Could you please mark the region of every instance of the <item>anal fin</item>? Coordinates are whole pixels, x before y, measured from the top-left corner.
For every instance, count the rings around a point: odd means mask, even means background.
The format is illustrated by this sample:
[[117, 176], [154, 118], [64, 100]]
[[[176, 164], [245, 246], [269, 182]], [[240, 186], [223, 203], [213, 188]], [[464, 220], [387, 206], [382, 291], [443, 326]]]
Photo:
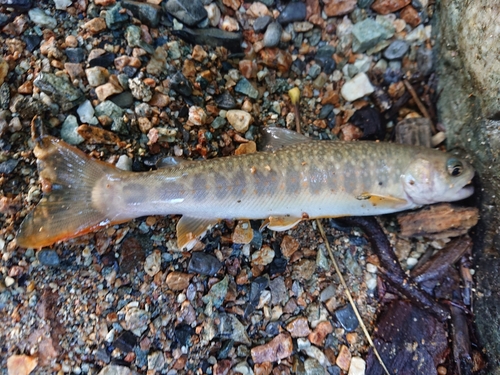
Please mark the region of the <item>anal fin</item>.
[[265, 222], [261, 228], [266, 227], [272, 230], [277, 231], [284, 231], [292, 228], [300, 222], [303, 218], [299, 218], [290, 216], [270, 216]]
[[176, 228], [177, 234], [177, 244], [179, 249], [184, 249], [191, 250], [195, 245], [198, 239], [202, 236], [214, 225], [220, 220], [216, 219], [195, 218], [187, 216], [182, 216], [178, 223]]

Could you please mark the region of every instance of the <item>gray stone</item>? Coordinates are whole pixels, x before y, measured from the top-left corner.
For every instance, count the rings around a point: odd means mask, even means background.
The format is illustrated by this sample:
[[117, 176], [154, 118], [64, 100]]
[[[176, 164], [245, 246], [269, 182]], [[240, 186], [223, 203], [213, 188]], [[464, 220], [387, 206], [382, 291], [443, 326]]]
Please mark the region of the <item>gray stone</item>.
[[108, 365], [103, 368], [102, 369], [99, 373], [98, 375], [137, 375], [137, 372], [136, 372], [125, 366], [117, 365], [112, 364], [114, 365]]
[[57, 20], [54, 18], [46, 14], [42, 9], [38, 8], [33, 8], [28, 11], [28, 13], [30, 20], [38, 26], [45, 28], [52, 29], [56, 28], [57, 24]]
[[311, 65], [308, 71], [308, 75], [313, 79], [317, 77], [321, 72], [321, 69], [320, 65], [316, 64], [312, 64], [314, 65]]
[[76, 117], [70, 114], [65, 120], [62, 125], [60, 134], [62, 139], [66, 142], [70, 144], [75, 145], [82, 143], [85, 139], [78, 134], [77, 129], [79, 125]]
[[111, 30], [117, 30], [123, 28], [129, 21], [129, 15], [125, 12], [121, 12], [122, 8], [119, 2], [115, 5], [106, 11], [106, 15], [105, 19], [107, 27]]
[[32, 6], [32, 0], [0, 0], [0, 5], [11, 8], [18, 11], [25, 11], [31, 8]]
[[352, 46], [353, 52], [362, 53], [369, 49], [374, 47], [380, 42], [390, 37], [391, 35], [385, 27], [379, 23], [370, 18], [368, 18], [358, 23], [353, 26], [352, 31], [353, 40], [352, 41]]
[[12, 173], [15, 169], [19, 162], [19, 160], [17, 159], [9, 159], [0, 163], [0, 174], [8, 174]]
[[8, 109], [11, 96], [10, 95], [10, 90], [9, 85], [5, 81], [0, 87], [0, 108], [5, 110]]
[[253, 99], [257, 99], [259, 95], [258, 91], [247, 79], [243, 77], [238, 82], [234, 88], [235, 92], [245, 95], [246, 95]]
[[40, 250], [37, 254], [37, 258], [42, 265], [54, 267], [58, 266], [60, 264], [60, 260], [58, 255], [56, 251], [49, 249], [42, 249], [44, 250]]
[[233, 96], [227, 91], [225, 91], [220, 95], [215, 98], [215, 101], [218, 107], [227, 110], [235, 108], [236, 104], [236, 102]]
[[257, 18], [254, 22], [253, 27], [255, 32], [259, 33], [264, 31], [273, 19], [271, 16], [269, 16], [265, 15], [267, 16], [262, 16]]
[[217, 327], [218, 331], [216, 336], [226, 339], [231, 339], [235, 341], [233, 342], [240, 343], [246, 345], [250, 345], [250, 340], [247, 334], [245, 325], [242, 324], [234, 315], [228, 314], [221, 314], [219, 317], [220, 323]]
[[59, 105], [63, 111], [69, 110], [85, 101], [85, 95], [80, 89], [76, 88], [66, 79], [61, 76], [57, 76], [51, 73], [39, 73], [34, 81], [34, 85], [51, 97], [52, 100]]
[[122, 108], [130, 108], [133, 104], [135, 99], [130, 91], [125, 91], [123, 92], [118, 94], [108, 99], [117, 105]]
[[305, 374], [308, 375], [325, 375], [325, 371], [324, 367], [320, 364], [318, 360], [313, 358], [309, 358], [305, 360], [304, 365]]
[[191, 95], [192, 91], [192, 88], [190, 83], [187, 79], [181, 72], [177, 72], [171, 79], [171, 81], [170, 85], [171, 89], [180, 94], [187, 97]]
[[185, 27], [181, 30], [172, 30], [173, 34], [192, 44], [206, 45], [214, 47], [222, 46], [233, 52], [237, 52], [241, 51], [242, 35], [241, 33], [225, 31], [217, 28], [195, 29]]
[[226, 119], [219, 116], [214, 119], [214, 120], [211, 124], [211, 125], [214, 129], [218, 129], [222, 127], [227, 123]]
[[188, 273], [197, 273], [202, 275], [211, 276], [215, 275], [222, 267], [222, 263], [214, 256], [203, 252], [193, 252], [188, 267]]
[[500, 331], [492, 328], [500, 324], [499, 306], [500, 302], [500, 216], [498, 208], [500, 204], [500, 170], [497, 165], [500, 158], [500, 63], [498, 57], [498, 41], [500, 37], [498, 22], [500, 15], [497, 0], [487, 0], [468, 2], [453, 0], [441, 0], [439, 4], [437, 27], [433, 28], [439, 37], [437, 45], [437, 72], [439, 76], [439, 98], [437, 104], [440, 122], [446, 125], [447, 144], [449, 149], [464, 150], [471, 158], [479, 183], [476, 189], [476, 202], [480, 209], [480, 220], [476, 228], [474, 239], [475, 276], [476, 288], [482, 292], [474, 302], [476, 332], [481, 346], [489, 358], [488, 374], [500, 375]]
[[128, 134], [128, 125], [124, 122], [123, 117], [124, 110], [110, 100], [106, 100], [95, 107], [95, 113], [97, 117], [104, 115], [110, 117], [113, 121], [111, 128], [111, 130], [125, 135]]
[[395, 40], [386, 48], [383, 54], [383, 55], [386, 59], [391, 60], [402, 59], [404, 55], [408, 52], [409, 48], [409, 44], [405, 41], [401, 40]]
[[366, 9], [364, 8], [368, 8], [373, 4], [374, 0], [358, 0], [357, 4], [359, 8]]
[[165, 10], [183, 23], [189, 26], [194, 26], [207, 17], [208, 14], [200, 0], [168, 0], [165, 4]]
[[274, 23], [269, 24], [263, 38], [263, 45], [266, 47], [275, 47], [279, 44], [281, 37], [282, 32], [282, 28], [280, 24], [276, 22], [272, 22]]
[[334, 107], [332, 104], [327, 104], [322, 107], [318, 116], [319, 119], [323, 119], [327, 118], [329, 114], [333, 111]]
[[66, 48], [65, 51], [67, 58], [68, 56], [68, 61], [72, 63], [81, 63], [85, 58], [85, 54], [83, 49], [78, 47], [76, 48]]
[[159, 25], [162, 13], [162, 9], [159, 5], [151, 4], [147, 2], [142, 2], [130, 0], [122, 0], [121, 4], [123, 8], [130, 10], [134, 17], [140, 20], [144, 24], [150, 27], [156, 28]]
[[271, 301], [272, 305], [283, 305], [287, 302], [289, 297], [287, 288], [284, 281], [283, 277], [279, 276], [269, 281], [269, 286], [271, 293]]
[[277, 21], [282, 24], [287, 24], [293, 22], [306, 20], [305, 19], [307, 13], [306, 6], [304, 2], [290, 2], [281, 13], [278, 17]]
[[229, 276], [225, 276], [223, 280], [213, 285], [209, 292], [206, 295], [202, 297], [202, 301], [206, 304], [205, 313], [208, 317], [213, 315], [213, 308], [218, 309], [221, 305], [224, 300], [228, 290], [229, 282]]

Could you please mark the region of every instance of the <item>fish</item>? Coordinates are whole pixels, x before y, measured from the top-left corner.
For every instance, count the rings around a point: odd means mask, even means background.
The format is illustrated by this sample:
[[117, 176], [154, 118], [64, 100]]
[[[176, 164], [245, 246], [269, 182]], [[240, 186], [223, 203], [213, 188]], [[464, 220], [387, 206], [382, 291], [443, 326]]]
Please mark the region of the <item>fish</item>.
[[359, 141], [318, 141], [282, 128], [265, 128], [263, 152], [195, 161], [171, 160], [162, 168], [145, 172], [135, 172], [120, 170], [113, 165], [92, 158], [77, 148], [49, 135], [41, 135], [36, 138], [34, 151], [37, 161], [43, 196], [33, 211], [26, 216], [21, 224], [16, 237], [17, 245], [26, 248], [39, 248], [140, 217], [154, 215], [182, 215], [176, 225], [178, 249], [191, 250], [208, 229], [223, 219], [265, 219], [264, 225], [272, 230], [281, 231], [290, 229], [302, 220], [348, 216], [380, 215], [413, 209], [429, 204], [462, 200], [472, 195], [474, 190], [471, 181], [475, 173], [473, 167], [465, 160], [439, 150], [385, 142]]

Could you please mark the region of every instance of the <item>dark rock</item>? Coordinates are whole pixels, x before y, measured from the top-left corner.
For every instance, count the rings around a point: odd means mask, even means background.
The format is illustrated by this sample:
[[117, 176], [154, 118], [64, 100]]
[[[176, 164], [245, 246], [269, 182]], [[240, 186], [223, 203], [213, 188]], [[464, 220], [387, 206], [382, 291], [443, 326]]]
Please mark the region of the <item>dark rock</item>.
[[191, 257], [188, 267], [188, 273], [197, 273], [202, 275], [211, 276], [215, 275], [222, 267], [222, 263], [214, 256], [203, 252], [194, 252]]
[[273, 18], [270, 16], [260, 16], [262, 17], [258, 17], [254, 22], [253, 27], [255, 32], [259, 33], [264, 32], [272, 20]]
[[48, 109], [46, 105], [42, 102], [36, 99], [31, 96], [25, 97], [17, 102], [16, 101], [15, 110], [19, 115], [23, 119], [27, 119], [31, 120], [35, 115], [41, 115]]
[[5, 81], [0, 87], [0, 108], [5, 110], [8, 109], [10, 101], [10, 92], [9, 85]]
[[234, 340], [230, 340], [225, 340], [222, 344], [217, 357], [219, 359], [223, 359], [227, 358], [230, 351], [233, 348], [234, 344]]
[[290, 2], [281, 13], [278, 18], [277, 21], [282, 24], [287, 24], [292, 22], [301, 21], [305, 20], [307, 11], [306, 10], [306, 4], [303, 2]]
[[68, 58], [68, 61], [72, 63], [81, 63], [85, 58], [85, 53], [83, 49], [78, 47], [76, 48], [67, 48], [66, 47], [65, 52]]
[[364, 9], [368, 8], [373, 4], [374, 0], [358, 0], [357, 4], [359, 8]]
[[134, 17], [140, 20], [144, 24], [150, 27], [156, 28], [159, 25], [162, 13], [162, 9], [159, 5], [151, 4], [146, 2], [142, 2], [130, 0], [123, 0], [121, 3], [122, 7], [131, 11]]
[[327, 104], [322, 107], [318, 116], [319, 119], [323, 119], [327, 118], [332, 111], [333, 111], [334, 107], [332, 104]]
[[382, 123], [380, 114], [378, 110], [370, 106], [366, 106], [356, 111], [351, 117], [349, 122], [358, 127], [363, 131], [363, 135], [362, 139], [384, 139], [386, 131], [385, 123]]
[[114, 59], [115, 61], [116, 55], [113, 53], [109, 53], [107, 52], [89, 61], [89, 67], [93, 67], [98, 66], [106, 68], [114, 64]]
[[106, 17], [105, 19], [107, 27], [111, 30], [118, 30], [124, 27], [129, 21], [129, 15], [125, 12], [121, 12], [122, 8], [119, 2], [116, 5], [106, 11]]
[[[333, 366], [328, 366], [327, 369], [329, 375], [341, 375], [342, 373], [341, 368], [335, 365]], [[370, 0], [372, 1], [374, 0]]]
[[280, 326], [279, 322], [270, 322], [266, 327], [265, 332], [271, 337], [273, 337], [279, 334], [280, 332]]
[[192, 91], [191, 85], [189, 81], [187, 79], [181, 72], [177, 72], [172, 78], [170, 84], [170, 88], [174, 90], [176, 92], [182, 95], [187, 97], [191, 95]]
[[400, 40], [395, 40], [387, 47], [383, 53], [384, 57], [389, 60], [393, 60], [400, 59], [407, 53], [409, 49], [409, 45], [406, 41]]
[[190, 346], [191, 344], [191, 337], [194, 333], [194, 331], [192, 327], [186, 324], [179, 324], [179, 325], [175, 327], [174, 336], [177, 342], [182, 346]]
[[277, 47], [280, 42], [283, 29], [282, 28], [281, 24], [277, 22], [272, 22], [267, 28], [262, 41], [265, 48], [266, 47]]
[[103, 363], [107, 364], [109, 363], [111, 359], [109, 354], [105, 348], [99, 348], [95, 353], [94, 359], [97, 361], [103, 362]]
[[219, 108], [228, 110], [236, 107], [236, 102], [233, 96], [227, 91], [225, 91], [220, 95], [215, 98], [216, 103]]
[[56, 251], [48, 249], [42, 249], [44, 250], [40, 250], [37, 254], [37, 258], [42, 265], [55, 267], [59, 265], [60, 264], [60, 260], [58, 255]]
[[225, 31], [217, 28], [197, 29], [190, 29], [186, 27], [181, 30], [172, 30], [172, 33], [189, 43], [193, 44], [206, 45], [214, 47], [222, 46], [233, 52], [240, 52], [241, 50], [242, 34], [240, 33]]
[[259, 92], [246, 78], [242, 77], [237, 83], [233, 90], [236, 92], [245, 95], [253, 99], [257, 99], [259, 96]]
[[3, 6], [10, 8], [13, 8], [14, 10], [23, 12], [28, 10], [32, 8], [32, 0], [0, 0], [0, 5]]
[[124, 353], [128, 353], [133, 351], [134, 348], [137, 344], [137, 337], [131, 332], [127, 330], [126, 330], [122, 332], [121, 332], [119, 336], [114, 340], [113, 345], [116, 349], [117, 348]]
[[10, 159], [6, 161], [0, 163], [0, 174], [8, 174], [12, 173], [18, 164], [19, 162], [19, 160], [15, 159]]
[[51, 97], [54, 102], [60, 105], [61, 109], [65, 111], [69, 110], [85, 101], [85, 95], [81, 90], [75, 87], [66, 79], [60, 76], [56, 76], [55, 74], [47, 73], [40, 73], [34, 81], [34, 85]]
[[353, 331], [358, 327], [359, 323], [353, 310], [351, 305], [350, 305], [345, 306], [345, 307], [335, 311], [335, 316], [336, 318], [342, 326], [347, 332], [351, 332]]
[[125, 91], [121, 93], [113, 96], [114, 97], [109, 98], [109, 100], [117, 105], [122, 108], [130, 108], [134, 102], [135, 98], [133, 96], [130, 91]]
[[141, 244], [137, 238], [131, 237], [127, 237], [123, 242], [121, 248], [121, 254], [119, 262], [120, 268], [120, 272], [126, 273], [128, 274], [139, 267], [142, 267], [143, 263], [146, 258], [144, 248]]
[[26, 44], [26, 48], [29, 52], [33, 52], [35, 49], [39, 48], [42, 38], [39, 36], [35, 34], [29, 34], [31, 35], [26, 35], [22, 37], [23, 40]]
[[255, 306], [259, 303], [260, 295], [262, 291], [266, 289], [269, 284], [269, 278], [266, 274], [266, 276], [260, 276], [254, 279], [251, 285], [249, 298], [249, 302]]
[[207, 17], [207, 13], [201, 1], [199, 0], [169, 0], [166, 2], [164, 2], [165, 11], [172, 15], [183, 23], [189, 26], [194, 26]]
[[304, 76], [306, 71], [306, 63], [299, 58], [298, 58], [292, 63], [291, 67], [291, 70], [299, 76]]
[[336, 66], [335, 60], [333, 59], [333, 55], [336, 51], [335, 47], [328, 45], [318, 48], [318, 49], [314, 59], [319, 66], [322, 67], [323, 72], [327, 74], [331, 74], [335, 70]]
[[399, 82], [402, 78], [403, 75], [401, 71], [389, 68], [383, 73], [384, 84], [389, 85], [393, 83]]
[[130, 78], [133, 78], [137, 73], [138, 69], [134, 67], [130, 66], [125, 66], [122, 72]]
[[250, 244], [254, 249], [259, 250], [262, 246], [263, 242], [263, 238], [262, 234], [259, 229], [254, 229], [253, 232], [253, 237], [250, 243]]
[[12, 17], [13, 16], [7, 15], [9, 14], [0, 13], [0, 27], [4, 27], [6, 25], [11, 21]]

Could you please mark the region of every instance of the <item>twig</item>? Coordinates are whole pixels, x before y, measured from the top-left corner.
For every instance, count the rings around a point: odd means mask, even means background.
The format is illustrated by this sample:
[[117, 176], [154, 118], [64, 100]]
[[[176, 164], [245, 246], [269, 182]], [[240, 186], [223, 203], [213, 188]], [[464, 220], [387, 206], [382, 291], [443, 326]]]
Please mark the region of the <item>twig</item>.
[[296, 132], [302, 135], [300, 123], [299, 102], [300, 96], [300, 92], [299, 88], [295, 87], [288, 91], [289, 96], [292, 104], [294, 108], [295, 121], [296, 125]]
[[431, 116], [429, 114], [426, 108], [418, 96], [410, 82], [407, 80], [403, 80], [403, 82], [407, 90], [410, 94], [416, 103], [420, 111], [423, 115], [426, 118], [430, 120], [433, 134], [437, 133], [435, 126], [432, 122]]
[[325, 234], [324, 229], [319, 219], [316, 219], [317, 225], [323, 238], [331, 260], [336, 272], [339, 276], [342, 285], [345, 291], [347, 297], [359, 322], [364, 334], [373, 350], [376, 357], [387, 375], [391, 375], [384, 363], [369, 333], [355, 304], [352, 296], [345, 281], [336, 261], [332, 251], [328, 240]]

